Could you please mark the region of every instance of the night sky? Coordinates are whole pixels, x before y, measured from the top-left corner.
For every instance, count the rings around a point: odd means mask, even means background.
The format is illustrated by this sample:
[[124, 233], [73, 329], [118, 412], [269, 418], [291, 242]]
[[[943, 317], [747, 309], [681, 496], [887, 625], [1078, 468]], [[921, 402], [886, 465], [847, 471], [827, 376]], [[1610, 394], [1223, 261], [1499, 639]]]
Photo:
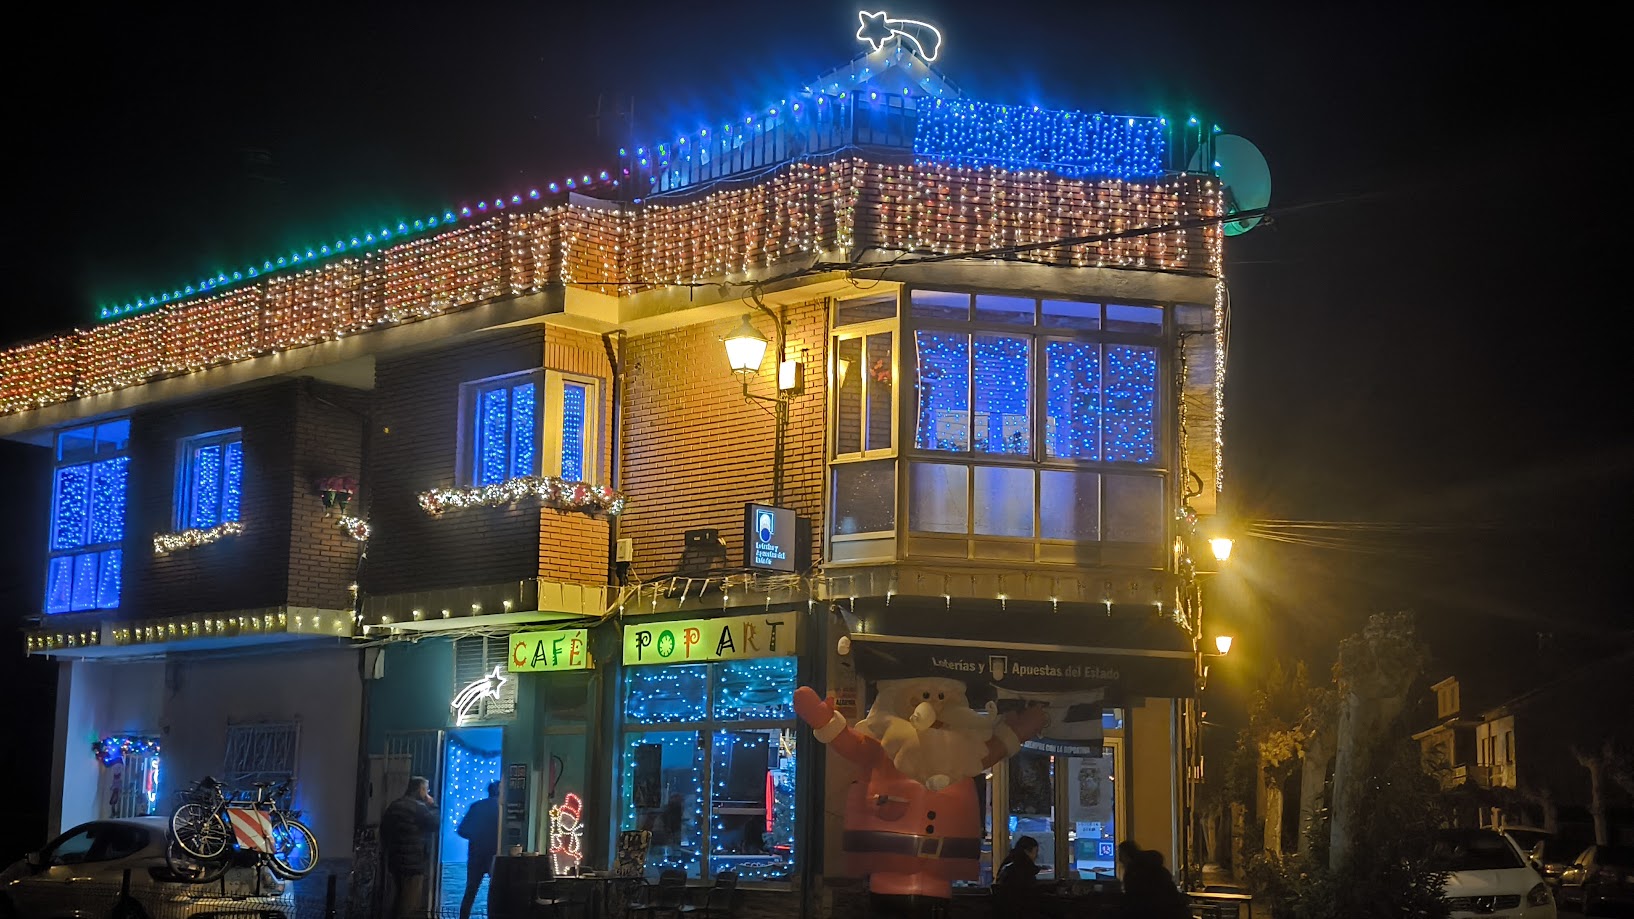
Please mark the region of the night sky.
[[[947, 36], [939, 68], [974, 99], [1136, 114], [1200, 115], [1256, 142], [1271, 163], [1275, 205], [1326, 204], [1292, 212], [1226, 247], [1232, 298], [1226, 508], [1236, 520], [1386, 521], [1424, 527], [1343, 551], [1244, 539], [1231, 568], [1211, 585], [1211, 615], [1240, 636], [1222, 681], [1239, 684], [1277, 655], [1301, 655], [1325, 669], [1337, 642], [1374, 610], [1417, 610], [1442, 671], [1490, 674], [1507, 688], [1525, 688], [1542, 632], [1589, 648], [1630, 627], [1625, 577], [1634, 446], [1622, 393], [1619, 302], [1598, 295], [1596, 277], [1620, 268], [1601, 222], [1622, 196], [1616, 108], [1601, 103], [1597, 26], [1558, 7], [1503, 23], [1494, 7], [1315, 5], [981, 4], [917, 0], [889, 12], [936, 22]], [[857, 54], [855, 5], [823, 3], [616, 4], [392, 4], [303, 16], [301, 6], [210, 7], [38, 5], [7, 56], [10, 169], [5, 342], [89, 324], [97, 304], [157, 291], [361, 228], [608, 167], [628, 133], [614, 113], [633, 96], [639, 143], [755, 110]], [[34, 527], [4, 570], [8, 615], [32, 611], [33, 544], [43, 545], [43, 502], [28, 498]]]

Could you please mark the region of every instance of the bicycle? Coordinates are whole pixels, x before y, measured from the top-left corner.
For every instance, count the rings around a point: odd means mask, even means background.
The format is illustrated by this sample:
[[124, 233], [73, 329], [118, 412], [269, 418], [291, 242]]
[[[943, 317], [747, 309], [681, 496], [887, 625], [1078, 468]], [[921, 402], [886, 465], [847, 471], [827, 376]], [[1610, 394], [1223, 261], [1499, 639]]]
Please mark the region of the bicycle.
[[315, 869], [318, 859], [318, 844], [312, 832], [299, 819], [299, 813], [280, 806], [279, 801], [289, 797], [291, 781], [275, 785], [265, 782], [254, 783], [255, 797], [251, 802], [229, 799], [222, 783], [208, 776], [188, 788], [183, 802], [171, 814], [167, 860], [176, 874], [203, 882], [216, 879], [224, 873], [234, 851], [254, 853], [258, 861], [266, 861], [275, 875], [287, 880], [299, 880]]

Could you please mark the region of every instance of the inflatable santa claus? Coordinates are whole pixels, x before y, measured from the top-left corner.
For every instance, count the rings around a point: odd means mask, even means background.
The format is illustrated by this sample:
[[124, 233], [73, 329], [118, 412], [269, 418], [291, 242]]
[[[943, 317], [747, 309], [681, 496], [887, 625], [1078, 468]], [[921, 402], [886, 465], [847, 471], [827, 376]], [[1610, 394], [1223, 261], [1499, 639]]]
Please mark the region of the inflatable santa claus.
[[793, 700], [797, 714], [812, 728], [817, 739], [862, 769], [847, 795], [843, 844], [854, 873], [867, 876], [874, 895], [950, 899], [952, 881], [978, 879], [983, 833], [975, 777], [1015, 753], [1044, 727], [1044, 710], [1030, 707], [1000, 720], [991, 705], [981, 712], [970, 707], [964, 682], [943, 678], [882, 680], [867, 717], [852, 727], [836, 709], [832, 696], [824, 700], [811, 688], [799, 687]]

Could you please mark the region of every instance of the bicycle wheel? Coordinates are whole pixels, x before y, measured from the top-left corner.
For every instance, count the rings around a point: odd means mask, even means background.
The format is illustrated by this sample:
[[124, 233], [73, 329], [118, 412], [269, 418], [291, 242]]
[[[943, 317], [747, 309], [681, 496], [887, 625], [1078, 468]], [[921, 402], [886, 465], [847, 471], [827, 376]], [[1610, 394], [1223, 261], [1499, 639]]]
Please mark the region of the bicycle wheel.
[[166, 855], [166, 862], [172, 874], [179, 880], [189, 883], [210, 883], [222, 877], [229, 867], [229, 859], [224, 856], [219, 858], [206, 860], [198, 858], [186, 851], [175, 838], [171, 837], [167, 840]]
[[285, 879], [294, 880], [304, 877], [316, 867], [318, 859], [318, 844], [312, 832], [297, 819], [280, 815], [274, 818], [272, 833], [273, 850], [271, 860], [274, 872]]
[[208, 861], [220, 858], [227, 850], [229, 838], [228, 829], [219, 812], [209, 805], [192, 802], [179, 806], [173, 813], [171, 819], [171, 836], [184, 852], [194, 857]]

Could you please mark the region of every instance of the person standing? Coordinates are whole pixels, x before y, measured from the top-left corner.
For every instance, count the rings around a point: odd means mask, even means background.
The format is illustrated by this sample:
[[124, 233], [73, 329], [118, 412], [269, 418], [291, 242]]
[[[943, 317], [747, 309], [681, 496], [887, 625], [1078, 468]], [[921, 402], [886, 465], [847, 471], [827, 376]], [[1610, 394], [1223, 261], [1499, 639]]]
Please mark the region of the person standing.
[[500, 784], [498, 780], [488, 783], [488, 796], [473, 803], [457, 828], [457, 834], [468, 841], [468, 854], [466, 884], [460, 906], [459, 919], [469, 919], [479, 887], [484, 876], [490, 876], [497, 852], [500, 814], [499, 798]]
[[412, 776], [409, 780], [405, 793], [386, 807], [381, 820], [381, 833], [388, 869], [393, 878], [396, 888], [393, 912], [394, 919], [411, 919], [425, 914], [426, 880], [430, 868], [428, 836], [439, 828], [439, 813], [435, 802], [428, 790], [428, 780], [421, 776]]

